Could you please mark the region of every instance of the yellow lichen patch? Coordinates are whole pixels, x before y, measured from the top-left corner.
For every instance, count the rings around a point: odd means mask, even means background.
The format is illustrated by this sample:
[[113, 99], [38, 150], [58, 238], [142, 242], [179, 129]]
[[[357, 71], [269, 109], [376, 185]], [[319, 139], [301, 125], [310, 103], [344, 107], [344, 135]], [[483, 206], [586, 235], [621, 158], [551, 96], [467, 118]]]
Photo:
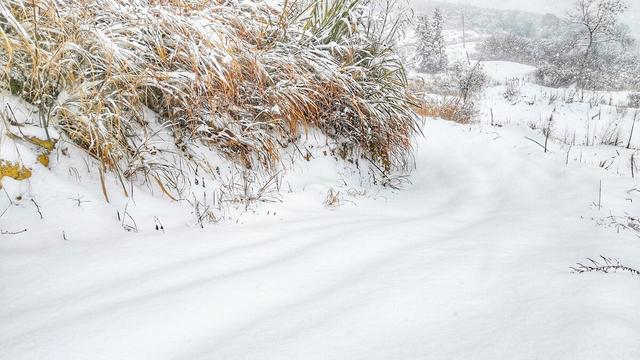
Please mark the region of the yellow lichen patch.
[[43, 166], [48, 167], [50, 162], [49, 160], [49, 156], [53, 150], [57, 142], [57, 139], [44, 140], [39, 138], [35, 136], [19, 136], [9, 132], [8, 136], [13, 139], [27, 142], [38, 147], [39, 148], [38, 152], [40, 153], [37, 158], [37, 161], [43, 165]]
[[44, 140], [34, 136], [25, 136], [26, 140], [33, 144], [38, 146], [44, 149], [49, 153], [54, 149], [56, 143], [56, 139]]
[[1, 182], [2, 178], [6, 176], [12, 178], [16, 180], [24, 180], [30, 178], [32, 174], [31, 169], [22, 165], [18, 163], [5, 160], [0, 160], [0, 188], [1, 186]]
[[42, 154], [38, 155], [37, 160], [40, 163], [44, 166], [47, 167], [49, 166], [49, 155], [45, 153], [46, 154]]

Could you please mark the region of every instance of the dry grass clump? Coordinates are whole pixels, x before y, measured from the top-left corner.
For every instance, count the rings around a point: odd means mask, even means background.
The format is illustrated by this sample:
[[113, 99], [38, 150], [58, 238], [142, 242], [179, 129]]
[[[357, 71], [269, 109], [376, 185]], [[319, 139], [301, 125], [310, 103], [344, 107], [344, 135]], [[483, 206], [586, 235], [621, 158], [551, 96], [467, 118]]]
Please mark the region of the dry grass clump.
[[469, 109], [460, 98], [455, 97], [446, 99], [440, 103], [436, 103], [426, 100], [416, 100], [414, 109], [419, 116], [439, 118], [463, 124], [470, 124], [473, 120], [474, 111], [469, 111]]
[[[101, 162], [103, 167], [131, 180], [140, 174], [146, 180], [162, 175], [167, 181], [181, 172], [174, 162], [194, 160], [193, 148], [203, 144], [249, 169], [272, 169], [277, 163], [281, 149], [297, 139], [306, 128], [317, 127], [330, 137], [346, 141], [386, 171], [403, 166], [411, 148], [410, 139], [416, 130], [415, 115], [408, 103], [404, 70], [393, 51], [393, 41], [402, 23], [389, 12], [382, 15], [369, 0], [302, 0], [285, 2], [282, 10], [257, 1], [142, 0], [5, 0], [0, 5], [0, 83], [39, 108], [42, 127], [53, 126]], [[147, 108], [159, 115], [158, 121], [149, 118]]]
[[325, 207], [332, 208], [338, 207], [341, 203], [340, 192], [335, 190], [332, 188], [330, 188], [327, 193], [324, 203]]
[[[472, 66], [465, 63], [456, 63], [451, 66], [446, 73], [431, 76], [427, 79], [423, 78], [412, 80], [410, 84], [414, 99], [413, 103], [414, 109], [419, 116], [436, 117], [464, 124], [472, 123], [478, 112], [478, 100], [488, 81], [487, 75], [479, 62]], [[436, 95], [434, 100], [432, 95]]]

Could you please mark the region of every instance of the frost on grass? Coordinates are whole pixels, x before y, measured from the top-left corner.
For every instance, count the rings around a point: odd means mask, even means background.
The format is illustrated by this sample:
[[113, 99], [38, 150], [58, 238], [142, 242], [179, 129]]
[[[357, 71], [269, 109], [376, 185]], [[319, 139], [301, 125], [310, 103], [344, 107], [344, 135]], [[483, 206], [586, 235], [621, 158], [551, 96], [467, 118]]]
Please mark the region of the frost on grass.
[[210, 149], [240, 167], [253, 171], [275, 174], [282, 162], [281, 153], [310, 129], [317, 128], [329, 138], [347, 144], [352, 155], [366, 158], [383, 172], [406, 170], [411, 150], [410, 137], [417, 131], [414, 111], [409, 106], [404, 69], [394, 52], [394, 44], [404, 20], [402, 12], [381, 12], [377, 5], [366, 0], [322, 0], [285, 2], [283, 8], [250, 1], [237, 2], [124, 0], [46, 0], [35, 2], [8, 0], [0, 4], [0, 85], [37, 107], [41, 126], [47, 133], [53, 127], [97, 160], [104, 169], [114, 172], [122, 179], [156, 184], [171, 197], [186, 197], [185, 177], [204, 172], [215, 175], [216, 164], [208, 163], [205, 149]]

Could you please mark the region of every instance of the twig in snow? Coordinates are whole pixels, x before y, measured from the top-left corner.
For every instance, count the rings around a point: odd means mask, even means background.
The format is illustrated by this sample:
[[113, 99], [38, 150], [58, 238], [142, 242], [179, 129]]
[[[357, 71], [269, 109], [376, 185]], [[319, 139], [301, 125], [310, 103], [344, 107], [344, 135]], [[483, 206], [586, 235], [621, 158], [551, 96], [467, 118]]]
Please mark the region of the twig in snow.
[[36, 207], [38, 213], [41, 219], [43, 219], [43, 215], [41, 211], [39, 206], [33, 198], [31, 200]]
[[0, 230], [0, 235], [16, 235], [27, 231], [27, 229], [23, 229], [23, 230], [12, 232], [10, 231]]
[[634, 114], [633, 122], [628, 141], [626, 148], [629, 149], [630, 149], [631, 145], [631, 142], [633, 135], [636, 122], [636, 119], [638, 115], [638, 110], [636, 110]]
[[602, 205], [601, 207], [602, 190], [602, 180], [600, 180], [599, 185], [599, 192], [598, 205], [598, 209], [601, 210]]
[[548, 140], [550, 136], [551, 132], [551, 126], [553, 119], [553, 114], [551, 114], [549, 118], [547, 127], [544, 131], [545, 136], [544, 151], [546, 154], [548, 151]]
[[10, 204], [0, 213], [0, 217], [2, 217], [7, 211], [11, 206], [11, 204]]
[[591, 263], [589, 264], [576, 263], [576, 266], [570, 268], [573, 272], [579, 274], [589, 272], [601, 272], [605, 273], [616, 272], [619, 270], [628, 272], [634, 275], [640, 275], [640, 270], [623, 265], [621, 265], [618, 259], [613, 259], [605, 257], [600, 255], [601, 260], [594, 260], [590, 258], [586, 259]]
[[[121, 223], [121, 225], [126, 231], [131, 232], [138, 232], [138, 229], [137, 224], [132, 216], [127, 212], [129, 202], [127, 202], [124, 209], [122, 218]], [[130, 220], [131, 224], [127, 223], [127, 218]], [[120, 218], [120, 215], [118, 211], [118, 218]]]
[[547, 151], [545, 146], [539, 142], [531, 138], [525, 136], [525, 139], [529, 140], [535, 143], [541, 147], [545, 150], [545, 152]]
[[154, 216], [155, 228], [156, 232], [157, 231], [161, 230], [164, 234], [165, 230], [163, 225], [157, 216]]
[[616, 216], [610, 213], [610, 216], [605, 217], [596, 221], [598, 225], [606, 226], [611, 228], [615, 228], [619, 234], [620, 229], [625, 229], [633, 232], [640, 237], [640, 217], [634, 216], [627, 214], [620, 216]]
[[70, 197], [69, 199], [74, 201], [75, 202], [76, 202], [77, 207], [82, 207], [80, 206], [84, 203], [88, 203], [92, 201], [86, 200], [82, 200], [82, 196], [77, 196], [76, 198], [72, 198]]

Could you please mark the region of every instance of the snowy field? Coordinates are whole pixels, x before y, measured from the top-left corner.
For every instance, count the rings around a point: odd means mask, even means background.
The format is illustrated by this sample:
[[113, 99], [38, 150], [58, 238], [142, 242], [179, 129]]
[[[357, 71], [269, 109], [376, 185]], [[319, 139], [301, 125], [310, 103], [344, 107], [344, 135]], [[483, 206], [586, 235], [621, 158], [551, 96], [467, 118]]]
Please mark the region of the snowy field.
[[[640, 359], [640, 278], [626, 273], [571, 274], [569, 266], [600, 255], [618, 258], [628, 266], [640, 267], [640, 238], [631, 230], [606, 225], [609, 215], [637, 214], [640, 195], [637, 182], [628, 174], [598, 167], [598, 154], [577, 151], [567, 154], [563, 144], [553, 142], [548, 153], [524, 136], [540, 140], [540, 132], [513, 121], [500, 127], [482, 123], [468, 126], [428, 118], [424, 128], [426, 137], [417, 139], [416, 170], [403, 191], [379, 190], [362, 193], [332, 160], [315, 159], [289, 178], [292, 191], [283, 194], [283, 202], [261, 205], [254, 214], [203, 229], [165, 220], [164, 235], [142, 221], [140, 234], [129, 234], [118, 228], [113, 209], [101, 204], [99, 186], [80, 187], [70, 174], [42, 171], [29, 185], [37, 192], [46, 221], [57, 223], [64, 216], [78, 216], [78, 221], [66, 221], [66, 242], [58, 228], [40, 222], [26, 203], [1, 220], [31, 228], [27, 233], [0, 238], [0, 358], [5, 359], [546, 359]], [[164, 220], [173, 212], [180, 219], [175, 204], [140, 193], [137, 202], [144, 203]], [[329, 187], [341, 193], [340, 205], [328, 210], [322, 203]], [[88, 202], [77, 206], [69, 198], [80, 191]]]
[[[298, 360], [327, 359], [366, 360], [532, 359], [640, 360], [640, 98], [627, 91], [585, 91], [570, 87], [554, 89], [535, 84], [536, 67], [505, 61], [482, 61], [477, 54], [487, 52], [485, 29], [445, 30], [439, 11], [404, 34], [404, 12], [366, 2], [223, 1], [197, 5], [191, 2], [66, 1], [26, 2], [15, 0], [0, 5], [0, 78], [4, 90], [0, 90], [0, 360]], [[591, 84], [586, 74], [633, 66], [639, 58], [603, 57], [598, 43], [612, 36], [621, 9], [607, 3], [597, 7], [599, 33], [589, 32], [590, 45], [579, 44], [585, 33], [573, 29], [539, 50], [571, 43], [567, 56], [552, 56], [530, 63], [551, 65], [562, 74], [574, 63], [566, 83]], [[479, 0], [474, 4], [561, 14], [570, 0], [530, 2]], [[487, 24], [486, 30], [520, 28], [504, 17], [505, 24]], [[614, 270], [584, 269], [594, 263], [620, 265]], [[638, 88], [629, 75], [617, 88]], [[640, 16], [636, 0], [624, 20]], [[612, 81], [635, 72], [608, 71]], [[489, 58], [514, 58], [510, 49]], [[555, 29], [552, 17], [541, 28]], [[586, 60], [603, 67], [594, 72]]]

